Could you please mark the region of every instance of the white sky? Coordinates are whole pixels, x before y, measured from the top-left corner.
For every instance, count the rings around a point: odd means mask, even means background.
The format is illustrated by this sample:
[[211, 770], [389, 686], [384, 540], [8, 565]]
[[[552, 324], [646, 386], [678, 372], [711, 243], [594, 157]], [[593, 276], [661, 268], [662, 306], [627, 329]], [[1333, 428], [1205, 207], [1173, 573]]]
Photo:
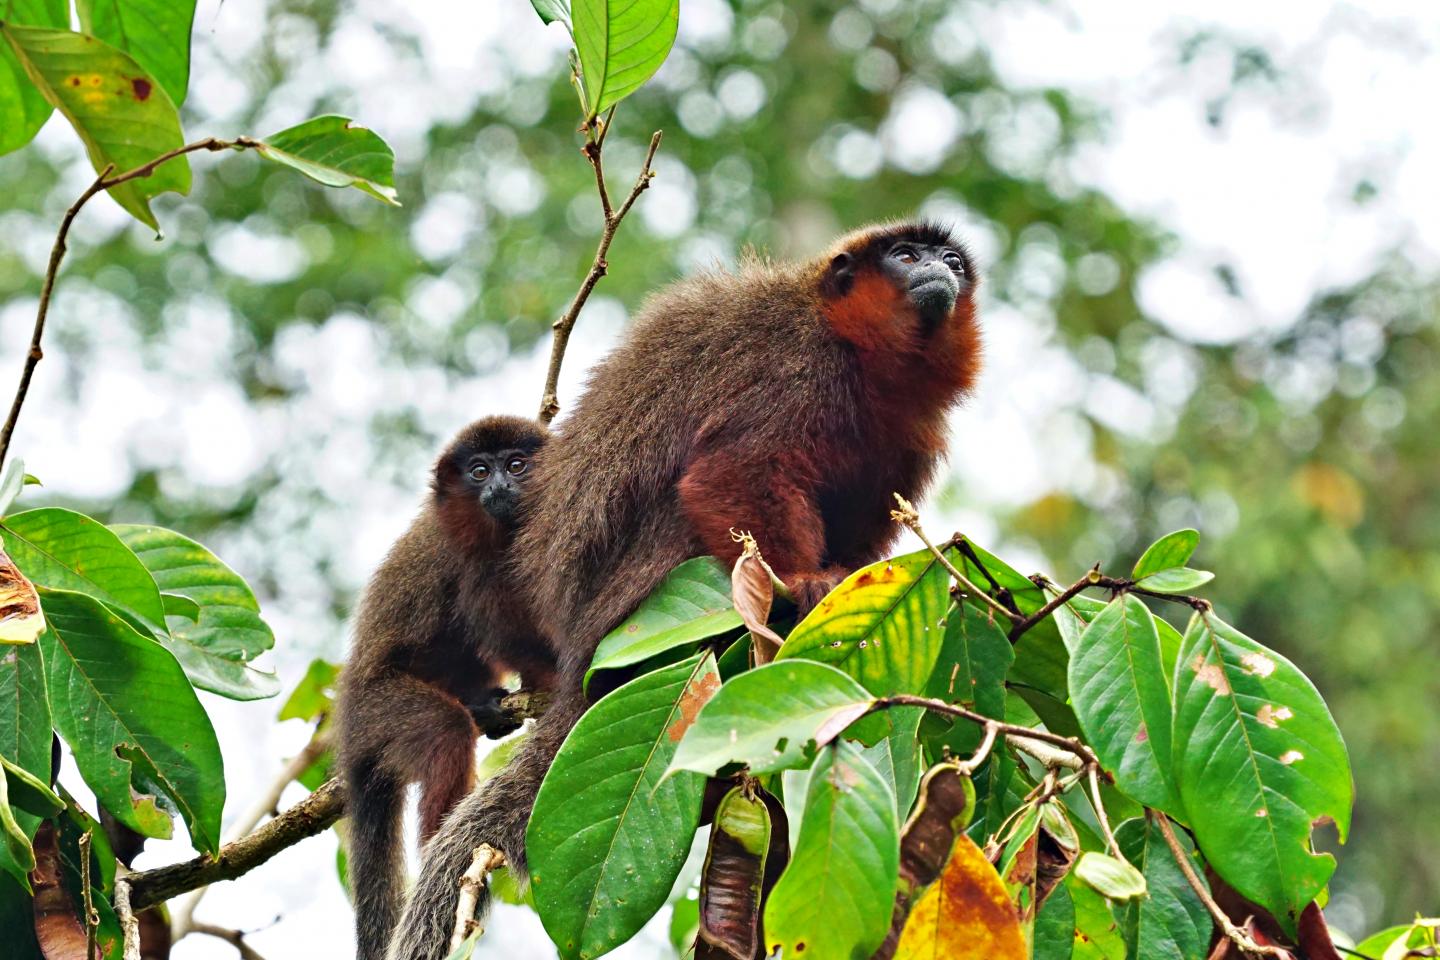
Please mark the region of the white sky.
[[[1440, 264], [1440, 134], [1435, 105], [1440, 86], [1440, 9], [1422, 0], [1372, 0], [1366, 3], [1181, 0], [1143, 4], [1074, 0], [1069, 3], [965, 5], [946, 28], [956, 44], [983, 43], [1009, 86], [1054, 85], [1087, 97], [1110, 113], [1110, 136], [1075, 160], [1068, 175], [1178, 233], [1177, 253], [1141, 279], [1142, 302], [1153, 316], [1185, 337], [1218, 342], [1288, 324], [1316, 290], [1367, 276], [1384, 253], [1397, 249], [1428, 269]], [[378, 405], [421, 397], [421, 419], [441, 433], [453, 427], [456, 408], [528, 412], [535, 403], [546, 347], [510, 359], [485, 378], [458, 381], [394, 366], [370, 325], [345, 317], [283, 335], [279, 357], [309, 389], [286, 408], [256, 410], [220, 376], [232, 330], [222, 305], [177, 311], [171, 319], [186, 362], [160, 379], [124, 323], [104, 326], [103, 365], [87, 364], [83, 380], [61, 350], [46, 350], [16, 447], [53, 490], [102, 497], [130, 474], [132, 449], [173, 447], [186, 476], [221, 497], [258, 462], [288, 449], [367, 449], [366, 424]], [[347, 92], [356, 116], [396, 144], [399, 164], [413, 162], [432, 121], [463, 117], [478, 93], [505, 88], [512, 71], [533, 75], [557, 68], [564, 33], [540, 30], [525, 0], [467, 4], [362, 0], [351, 5], [330, 49], [296, 74], [258, 125], [262, 133], [304, 119], [286, 110], [318, 91]], [[961, 527], [983, 541], [996, 533], [986, 508], [1025, 502], [1051, 489], [1104, 486], [1089, 458], [1089, 431], [1080, 417], [1048, 415], [1057, 398], [1088, 389], [1091, 411], [1124, 411], [1131, 422], [1164, 424], [1165, 408], [1117, 383], [1090, 379], [1058, 348], [1035, 348], [1054, 320], [1011, 310], [990, 314], [987, 383], [1005, 383], [956, 416], [956, 436], [971, 444], [1003, 439], [1015, 454], [1004, 477], [956, 463], [975, 502], [952, 515], [931, 510], [933, 530]], [[211, 892], [198, 914], [222, 926], [263, 929], [250, 941], [269, 960], [348, 956], [350, 913], [333, 874], [336, 842], [330, 832], [289, 851], [256, 874]], [[418, 493], [412, 478], [373, 478], [340, 455], [322, 461], [356, 471], [351, 497], [320, 522], [348, 576], [359, 584], [406, 521]], [[221, 62], [254, 55], [256, 9], [204, 0], [199, 15], [191, 97], [219, 134], [250, 95]], [[224, 745], [234, 817], [308, 735], [302, 724], [270, 725], [274, 704], [243, 705], [205, 697]], [[1184, 78], [1172, 69], [1176, 38], [1205, 25], [1267, 49], [1284, 75], [1280, 88], [1240, 93], [1219, 130], [1204, 124], [1204, 102], [1229, 87], [1229, 58], [1203, 55]], [[276, 660], [288, 688], [316, 652], [338, 655], [328, 611], [304, 592], [310, 572], [297, 566], [288, 602], [265, 607], [281, 641]], [[953, 142], [960, 129], [923, 130], [907, 141], [902, 123], [837, 142], [836, 166], [861, 173], [881, 162], [925, 165]], [[611, 340], [625, 312], [600, 296], [591, 305], [567, 362], [568, 392]], [[228, 243], [258, 278], [281, 275], [300, 253], [294, 239], [258, 237], [238, 228], [214, 248], [223, 264]], [[443, 249], [455, 249], [475, 226], [472, 201], [453, 193], [433, 199], [424, 233]], [[532, 915], [505, 911], [491, 926], [506, 931], [506, 947], [485, 954], [514, 960], [553, 957]], [[729, 8], [716, 0], [682, 0], [682, 45], [702, 45], [731, 30]], [[305, 507], [279, 504], [255, 541], [225, 553], [243, 571], [254, 550], [280, 550]], [[28, 301], [0, 307], [0, 370], [16, 369], [34, 306]], [[374, 29], [377, 22], [418, 29], [425, 45], [424, 67], [396, 59]], [[538, 185], [520, 168], [489, 188], [488, 199], [522, 204]], [[175, 947], [176, 960], [234, 957], [232, 947], [197, 935]], [[96, 202], [78, 229], [92, 235], [123, 227], [123, 214]], [[49, 247], [46, 225], [5, 221], [29, 231], [22, 253], [33, 267]], [[756, 110], [755, 89], [742, 78], [720, 94], [725, 110]], [[40, 145], [58, 156], [79, 156], [68, 132], [52, 121]], [[657, 925], [614, 957], [654, 957], [664, 932]], [[455, 285], [438, 284], [425, 293], [430, 317], [460, 302]], [[1235, 266], [1246, 299], [1227, 297], [1211, 271], [1221, 261]], [[152, 866], [188, 855], [180, 841], [153, 845], [141, 862]], [[1021, 164], [1036, 140], [1020, 116], [1010, 149]], [[1361, 176], [1379, 186], [1375, 201], [1357, 208], [1347, 198]], [[637, 212], [657, 233], [669, 230], [653, 193]], [[1185, 356], [1158, 358], [1184, 399]], [[280, 42], [302, 53], [315, 43], [299, 20]], [[82, 190], [90, 172], [73, 163], [68, 196]], [[927, 96], [902, 84], [895, 111]], [[69, 311], [85, 312], [84, 292], [73, 291]], [[668, 206], [684, 211], [683, 178]], [[866, 0], [877, 16], [898, 0]], [[157, 433], [174, 437], [174, 444], [140, 444]]]

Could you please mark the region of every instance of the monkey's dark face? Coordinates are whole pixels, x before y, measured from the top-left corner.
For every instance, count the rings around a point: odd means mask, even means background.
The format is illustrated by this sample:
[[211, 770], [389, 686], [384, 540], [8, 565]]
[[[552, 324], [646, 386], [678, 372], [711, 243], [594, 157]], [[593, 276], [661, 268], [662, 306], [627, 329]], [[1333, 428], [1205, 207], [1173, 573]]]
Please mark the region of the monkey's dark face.
[[953, 310], [962, 287], [967, 281], [965, 261], [959, 250], [945, 245], [924, 243], [902, 239], [890, 245], [881, 257], [878, 266], [907, 297], [915, 307], [927, 329], [932, 329]]
[[[855, 300], [866, 305], [866, 309], [884, 313], [887, 296], [899, 295], [916, 312], [923, 333], [933, 334], [954, 311], [959, 301], [972, 293], [976, 278], [969, 254], [947, 229], [926, 222], [874, 230], [832, 257], [821, 281], [821, 294], [832, 300]], [[878, 288], [862, 281], [867, 276], [882, 283], [892, 294], [880, 294]]]
[[473, 451], [462, 467], [461, 482], [469, 495], [474, 497], [484, 510], [502, 526], [508, 528], [515, 523], [522, 482], [530, 467], [532, 451], [515, 448], [496, 451]]

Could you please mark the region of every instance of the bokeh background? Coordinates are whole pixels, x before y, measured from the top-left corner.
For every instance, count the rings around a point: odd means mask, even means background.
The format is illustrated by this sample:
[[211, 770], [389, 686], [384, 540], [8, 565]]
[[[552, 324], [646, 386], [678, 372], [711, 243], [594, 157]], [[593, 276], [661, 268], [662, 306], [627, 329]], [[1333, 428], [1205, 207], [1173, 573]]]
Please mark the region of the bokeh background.
[[[836, 232], [871, 219], [920, 213], [958, 223], [981, 261], [988, 364], [978, 396], [955, 417], [950, 471], [923, 511], [932, 533], [960, 529], [1017, 563], [1070, 580], [1097, 561], [1123, 571], [1154, 536], [1190, 524], [1203, 534], [1197, 564], [1220, 572], [1209, 592], [1226, 618], [1303, 666], [1332, 706], [1353, 756], [1359, 804], [1329, 900], [1332, 923], [1357, 935], [1440, 905], [1440, 327], [1440, 12], [1414, 0], [1285, 4], [1186, 0], [1122, 5], [1100, 0], [864, 0], [860, 3], [682, 0], [679, 42], [656, 80], [621, 106], [605, 155], [617, 191], [630, 183], [651, 130], [665, 130], [655, 183], [620, 232], [606, 277], [582, 317], [566, 368], [563, 403], [648, 289], [756, 246], [781, 255], [816, 253]], [[208, 543], [255, 584], [280, 640], [270, 660], [289, 688], [312, 657], [341, 658], [354, 595], [418, 503], [434, 448], [467, 419], [495, 411], [531, 413], [538, 404], [549, 330], [588, 265], [600, 222], [589, 169], [579, 154], [562, 27], [543, 28], [524, 0], [455, 3], [382, 0], [203, 0], [197, 16], [187, 134], [266, 134], [323, 111], [353, 116], [394, 144], [403, 209], [388, 209], [353, 191], [328, 191], [249, 156], [196, 156], [193, 195], [158, 201], [163, 241], [101, 199], [77, 223], [42, 362], [13, 449], [46, 485], [28, 501], [70, 504], [112, 521], [161, 521]], [[45, 259], [61, 213], [93, 176], [72, 133], [56, 117], [33, 147], [0, 160], [0, 377], [18, 376]], [[347, 954], [349, 920], [329, 834], [210, 894], [199, 916], [245, 930], [268, 960]], [[224, 742], [233, 813], [246, 807], [308, 731], [274, 721], [276, 703], [234, 704], [206, 696]], [[525, 940], [494, 955], [547, 957], [533, 917], [516, 911], [496, 920]], [[192, 936], [176, 948], [179, 959], [234, 956], [221, 942]], [[664, 956], [661, 920], [623, 955]], [[185, 855], [178, 843], [153, 845], [142, 865]]]

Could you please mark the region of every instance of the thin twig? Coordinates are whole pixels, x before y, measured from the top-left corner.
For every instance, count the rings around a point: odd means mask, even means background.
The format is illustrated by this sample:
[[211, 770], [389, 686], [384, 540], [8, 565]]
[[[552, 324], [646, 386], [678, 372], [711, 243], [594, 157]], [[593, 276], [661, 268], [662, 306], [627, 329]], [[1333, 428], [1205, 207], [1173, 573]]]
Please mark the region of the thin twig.
[[969, 776], [973, 774], [975, 770], [988, 756], [999, 733], [999, 725], [994, 722], [989, 722], [984, 725], [984, 735], [980, 744], [969, 759], [958, 764], [958, 770], [962, 775]]
[[211, 936], [228, 942], [236, 948], [242, 960], [266, 960], [261, 954], [248, 944], [245, 938], [246, 934], [239, 930], [225, 928], [203, 922], [191, 924], [190, 930], [195, 933]]
[[93, 840], [92, 834], [88, 829], [79, 838], [78, 845], [81, 864], [82, 895], [84, 904], [87, 947], [87, 960], [96, 960], [98, 926], [100, 922], [100, 917], [94, 903], [91, 885], [91, 852]]
[[110, 177], [114, 164], [107, 165], [90, 185], [68, 209], [62, 218], [50, 255], [43, 281], [29, 348], [15, 396], [6, 420], [0, 431], [0, 466], [4, 463], [19, 416], [27, 395], [36, 365], [43, 358], [42, 341], [58, 270], [67, 251], [66, 241], [73, 222], [80, 211], [96, 194], [133, 180], [151, 176], [160, 165], [179, 156], [201, 150], [217, 151], [261, 146], [260, 142], [244, 137], [229, 141], [211, 137], [191, 143], [167, 152], [131, 170]]
[[494, 870], [506, 864], [504, 854], [487, 844], [483, 844], [475, 849], [472, 863], [459, 880], [460, 892], [457, 904], [456, 921], [450, 944], [450, 952], [454, 952], [473, 934], [484, 931], [475, 915], [481, 892], [486, 887], [489, 874]]
[[1086, 588], [1099, 585], [1100, 575], [1098, 563], [1086, 575], [1048, 602], [1041, 608], [1015, 625], [1008, 636], [1013, 645], [1023, 634], [1067, 603]]
[[1008, 737], [1017, 737], [1049, 744], [1078, 757], [1085, 763], [1099, 765], [1098, 757], [1087, 746], [1077, 740], [1049, 732], [1019, 725], [1001, 722], [984, 715], [942, 700], [907, 694], [897, 694], [878, 698], [872, 703], [871, 712], [893, 706], [916, 706], [953, 716], [960, 717], [981, 725], [993, 725], [998, 733], [1003, 733]]
[[139, 924], [131, 905], [131, 881], [125, 877], [115, 881], [113, 896], [113, 903], [123, 934], [122, 960], [141, 960]]
[[891, 511], [891, 517], [914, 532], [958, 584], [1013, 622], [1023, 619], [1021, 615], [1009, 609], [971, 581], [951, 563], [944, 553], [931, 542], [920, 525], [918, 513], [910, 502], [898, 493], [892, 493], [900, 508]]
[[1037, 740], [1022, 734], [1007, 733], [1006, 738], [1010, 745], [1030, 755], [1041, 762], [1046, 768], [1063, 767], [1078, 771], [1084, 770], [1086, 766], [1085, 760], [1067, 748], [1059, 748], [1047, 742]]
[[[265, 817], [278, 815], [278, 805], [284, 790], [315, 763], [328, 747], [328, 737], [317, 730], [301, 751], [287, 763], [267, 789], [263, 796], [232, 826], [226, 838], [226, 842], [235, 842], [252, 832]], [[210, 888], [206, 885], [191, 892], [172, 908], [171, 927], [172, 944], [198, 929], [194, 921], [194, 910]]]
[[1290, 957], [1289, 952], [1279, 947], [1259, 944], [1233, 923], [1225, 912], [1214, 899], [1206, 885], [1193, 868], [1189, 856], [1180, 843], [1166, 814], [1147, 807], [1146, 814], [1158, 826], [1165, 841], [1187, 881], [1228, 939], [1244, 953], [1254, 956]]
[[662, 139], [661, 130], [653, 134], [639, 175], [628, 196], [618, 209], [612, 209], [603, 171], [602, 145], [610, 120], [603, 121], [598, 137], [588, 140], [582, 150], [594, 171], [604, 219], [602, 234], [591, 266], [568, 309], [552, 326], [554, 334], [539, 418], [542, 423], [548, 424], [559, 411], [558, 380], [568, 342], [580, 312], [597, 283], [608, 271], [607, 253], [618, 228], [641, 193], [647, 189], [654, 175], [651, 164]]
[[1100, 768], [1098, 763], [1089, 766], [1087, 771], [1090, 790], [1091, 800], [1101, 832], [1110, 850], [1112, 856], [1123, 862], [1127, 862], [1119, 847], [1104, 807], [1100, 791], [1099, 774]]

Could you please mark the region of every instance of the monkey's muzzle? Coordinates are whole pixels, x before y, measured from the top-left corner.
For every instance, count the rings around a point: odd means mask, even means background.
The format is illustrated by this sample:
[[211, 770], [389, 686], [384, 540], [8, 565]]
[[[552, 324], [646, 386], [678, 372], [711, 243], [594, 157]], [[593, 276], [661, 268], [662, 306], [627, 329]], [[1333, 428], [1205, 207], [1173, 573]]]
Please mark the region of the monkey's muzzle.
[[949, 267], [938, 261], [931, 261], [915, 267], [910, 273], [908, 283], [908, 295], [928, 329], [932, 329], [953, 310], [959, 294], [959, 282]]

